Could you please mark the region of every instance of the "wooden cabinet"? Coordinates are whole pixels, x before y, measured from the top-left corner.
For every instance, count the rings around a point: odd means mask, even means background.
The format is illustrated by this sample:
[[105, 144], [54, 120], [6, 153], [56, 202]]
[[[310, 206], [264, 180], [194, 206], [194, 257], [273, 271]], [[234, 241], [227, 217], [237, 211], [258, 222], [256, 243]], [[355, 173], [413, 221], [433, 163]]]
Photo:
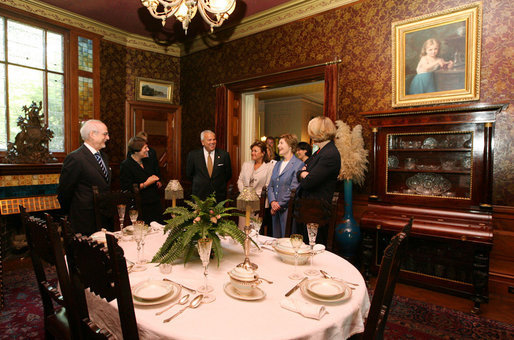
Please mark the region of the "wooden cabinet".
[[369, 121], [373, 132], [372, 159], [372, 187], [368, 207], [361, 220], [361, 226], [363, 234], [362, 259], [366, 275], [378, 268], [383, 250], [391, 237], [405, 225], [411, 216], [414, 220], [407, 255], [402, 264], [401, 279], [415, 284], [472, 298], [475, 303], [474, 311], [478, 311], [481, 302], [487, 302], [488, 294], [487, 288], [489, 255], [493, 240], [491, 206], [493, 129], [496, 115], [505, 106], [480, 104], [471, 106], [461, 105], [362, 113]]

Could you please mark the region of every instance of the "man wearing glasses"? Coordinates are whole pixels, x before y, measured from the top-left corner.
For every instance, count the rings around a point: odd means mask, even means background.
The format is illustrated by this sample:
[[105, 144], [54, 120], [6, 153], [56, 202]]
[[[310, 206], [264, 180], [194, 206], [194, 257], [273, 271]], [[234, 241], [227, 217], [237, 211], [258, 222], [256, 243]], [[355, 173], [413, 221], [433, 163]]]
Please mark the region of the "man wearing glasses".
[[[109, 134], [106, 126], [102, 121], [92, 119], [85, 122], [80, 130], [80, 134], [84, 142], [79, 148], [67, 155], [64, 161], [59, 181], [58, 190], [58, 200], [65, 214], [69, 214], [71, 225], [74, 232], [89, 235], [97, 231], [95, 220], [93, 192], [92, 187], [97, 186], [100, 192], [106, 192], [110, 190], [111, 178], [111, 173], [107, 155], [100, 150], [106, 147], [106, 143], [109, 139]], [[110, 226], [112, 221], [102, 221], [102, 226]]]

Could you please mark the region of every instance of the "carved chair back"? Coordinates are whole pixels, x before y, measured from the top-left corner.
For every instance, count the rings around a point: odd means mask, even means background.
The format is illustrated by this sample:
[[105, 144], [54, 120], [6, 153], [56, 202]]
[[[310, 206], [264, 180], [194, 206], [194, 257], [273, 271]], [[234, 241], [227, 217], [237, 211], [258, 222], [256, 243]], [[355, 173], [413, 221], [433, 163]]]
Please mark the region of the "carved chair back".
[[[138, 331], [127, 268], [123, 251], [112, 234], [106, 233], [107, 246], [81, 234], [71, 235], [71, 229], [66, 227], [65, 240], [70, 274], [81, 308], [81, 317], [86, 324], [90, 324], [88, 309], [85, 299], [84, 289], [89, 288], [91, 292], [109, 301], [117, 300], [118, 309], [122, 331], [124, 339], [139, 339]], [[90, 333], [94, 335], [99, 331], [91, 326]]]
[[288, 213], [286, 222], [285, 237], [289, 237], [292, 231], [293, 220], [297, 223], [317, 223], [320, 227], [326, 225], [328, 226], [327, 242], [326, 246], [328, 250], [333, 250], [334, 246], [334, 239], [335, 227], [337, 219], [337, 205], [339, 197], [339, 193], [335, 192], [332, 199], [332, 202], [327, 202], [322, 200], [305, 198], [296, 198], [296, 188], [291, 191], [290, 199], [288, 205]]
[[[80, 339], [80, 326], [77, 308], [74, 302], [71, 283], [65, 260], [64, 251], [60, 235], [58, 229], [58, 224], [54, 222], [51, 216], [45, 213], [46, 223], [44, 220], [28, 215], [25, 208], [20, 205], [22, 223], [25, 229], [27, 242], [38, 286], [43, 303], [45, 332], [47, 337], [67, 339]], [[54, 267], [57, 275], [60, 291], [56, 284], [48, 279], [46, 274], [44, 262]]]
[[[95, 213], [95, 221], [97, 230], [107, 227], [101, 221], [108, 221], [109, 225], [113, 225], [115, 231], [120, 230], [120, 218], [123, 218], [124, 225], [130, 225], [130, 220], [128, 213], [130, 208], [135, 207], [138, 212], [138, 216], [141, 216], [141, 200], [138, 185], [134, 183], [133, 191], [116, 191], [100, 192], [97, 186], [93, 186], [94, 207]], [[124, 216], [119, 216], [117, 206], [121, 204], [125, 205], [125, 212]]]
[[382, 339], [396, 283], [398, 278], [400, 267], [400, 262], [404, 255], [406, 250], [408, 238], [412, 227], [413, 220], [412, 218], [404, 227], [401, 232], [397, 234], [391, 239], [390, 243], [386, 248], [382, 258], [376, 285], [366, 323], [364, 332], [362, 336], [363, 339]]

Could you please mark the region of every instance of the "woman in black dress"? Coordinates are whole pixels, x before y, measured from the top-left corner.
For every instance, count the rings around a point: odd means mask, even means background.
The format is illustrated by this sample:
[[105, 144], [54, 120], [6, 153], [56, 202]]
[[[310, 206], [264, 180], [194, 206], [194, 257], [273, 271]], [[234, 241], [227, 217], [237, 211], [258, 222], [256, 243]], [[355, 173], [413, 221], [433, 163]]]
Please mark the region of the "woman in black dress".
[[160, 179], [156, 174], [156, 170], [148, 156], [148, 146], [145, 140], [140, 137], [134, 137], [130, 139], [128, 146], [128, 152], [129, 156], [121, 163], [120, 170], [120, 185], [122, 190], [132, 190], [134, 184], [138, 184], [140, 191], [142, 216], [137, 218], [148, 224], [153, 221], [163, 223], [162, 218], [163, 211], [159, 191], [158, 189], [162, 186]]

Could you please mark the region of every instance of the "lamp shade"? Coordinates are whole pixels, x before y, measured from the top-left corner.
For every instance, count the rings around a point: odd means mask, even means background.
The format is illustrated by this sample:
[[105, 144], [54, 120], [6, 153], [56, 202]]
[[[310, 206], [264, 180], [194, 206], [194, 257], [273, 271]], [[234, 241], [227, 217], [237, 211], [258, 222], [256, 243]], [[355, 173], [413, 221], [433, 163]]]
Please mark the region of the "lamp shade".
[[240, 194], [237, 198], [237, 209], [242, 210], [246, 210], [249, 206], [250, 210], [255, 211], [260, 209], [260, 199], [255, 190], [253, 187], [245, 186], [247, 187], [244, 187]]
[[165, 199], [167, 200], [178, 199], [182, 199], [184, 198], [183, 189], [179, 181], [177, 180], [170, 180], [168, 184], [165, 189]]

